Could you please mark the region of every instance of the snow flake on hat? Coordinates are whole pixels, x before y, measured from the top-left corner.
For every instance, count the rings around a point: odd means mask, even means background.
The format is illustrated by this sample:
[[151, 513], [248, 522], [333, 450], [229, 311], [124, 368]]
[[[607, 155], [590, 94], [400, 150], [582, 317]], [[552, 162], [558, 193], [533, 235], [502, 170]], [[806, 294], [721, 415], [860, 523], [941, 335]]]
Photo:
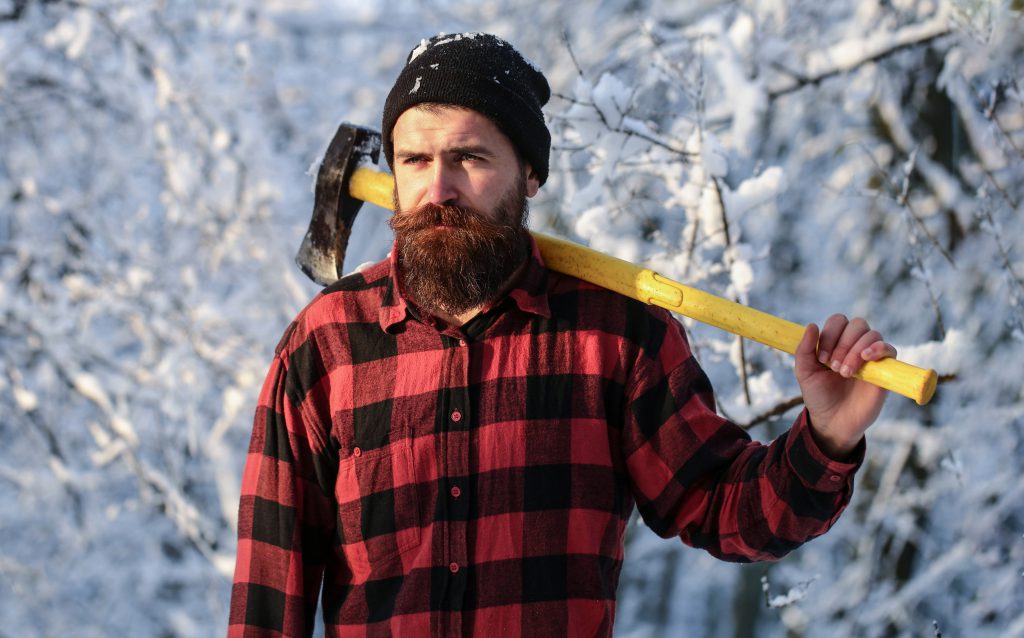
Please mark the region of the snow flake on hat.
[[428, 39], [421, 39], [420, 43], [410, 54], [408, 59], [407, 64], [411, 63], [414, 60], [420, 55], [428, 49], [430, 45]]
[[[453, 34], [449, 36], [445, 32], [441, 32], [435, 36], [436, 41], [432, 42], [427, 39], [422, 39], [419, 45], [410, 53], [407, 64], [412, 62], [423, 53], [432, 47], [436, 47], [466, 39], [475, 39], [478, 37], [488, 35], [482, 32], [472, 32]], [[498, 44], [505, 47], [506, 43], [499, 38], [496, 38]]]

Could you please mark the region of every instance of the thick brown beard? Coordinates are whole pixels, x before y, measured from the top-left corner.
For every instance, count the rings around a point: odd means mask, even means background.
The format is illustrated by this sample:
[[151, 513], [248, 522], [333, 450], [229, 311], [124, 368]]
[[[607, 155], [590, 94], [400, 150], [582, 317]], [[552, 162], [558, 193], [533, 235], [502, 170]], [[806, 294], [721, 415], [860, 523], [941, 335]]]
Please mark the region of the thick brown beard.
[[395, 233], [398, 254], [399, 280], [404, 291], [419, 307], [430, 312], [441, 311], [449, 315], [456, 316], [494, 300], [525, 258], [528, 247], [526, 221], [528, 210], [524, 184], [521, 180], [499, 203], [494, 211], [497, 222], [475, 209], [453, 205], [426, 204], [412, 211], [401, 211], [395, 198], [395, 213], [388, 221]]

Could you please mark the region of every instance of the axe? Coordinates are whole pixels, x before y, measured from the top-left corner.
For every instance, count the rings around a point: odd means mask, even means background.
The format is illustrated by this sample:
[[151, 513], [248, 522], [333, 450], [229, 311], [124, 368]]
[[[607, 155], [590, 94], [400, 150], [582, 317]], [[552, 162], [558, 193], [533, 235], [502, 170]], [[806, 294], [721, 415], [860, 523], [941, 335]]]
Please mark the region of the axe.
[[[658, 273], [562, 239], [532, 232], [547, 267], [649, 304], [655, 305], [794, 355], [804, 331], [803, 326], [710, 294], [674, 281]], [[388, 210], [393, 207], [393, 176], [373, 169], [378, 159], [381, 142], [380, 134], [374, 130], [343, 123], [338, 129], [318, 170], [313, 214], [309, 228], [296, 257], [296, 262], [307, 276], [321, 285], [329, 285], [341, 277], [343, 260], [353, 221], [364, 200]], [[923, 369], [892, 358], [865, 362], [855, 377], [910, 398], [922, 406], [930, 401], [936, 389], [937, 375], [934, 369]]]

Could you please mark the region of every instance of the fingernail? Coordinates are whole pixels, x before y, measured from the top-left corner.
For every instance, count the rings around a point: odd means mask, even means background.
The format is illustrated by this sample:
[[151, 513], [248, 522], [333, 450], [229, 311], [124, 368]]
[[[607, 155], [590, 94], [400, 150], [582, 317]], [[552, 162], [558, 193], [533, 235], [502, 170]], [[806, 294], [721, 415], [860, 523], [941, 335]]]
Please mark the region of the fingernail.
[[841, 376], [845, 378], [849, 378], [851, 375], [851, 370], [849, 366], [845, 365], [843, 365], [840, 371]]
[[840, 370], [840, 362], [837, 360], [833, 360], [830, 365], [831, 369], [835, 372], [839, 372]]
[[824, 365], [829, 365], [829, 354], [831, 353], [825, 352], [821, 352], [819, 355], [819, 361]]

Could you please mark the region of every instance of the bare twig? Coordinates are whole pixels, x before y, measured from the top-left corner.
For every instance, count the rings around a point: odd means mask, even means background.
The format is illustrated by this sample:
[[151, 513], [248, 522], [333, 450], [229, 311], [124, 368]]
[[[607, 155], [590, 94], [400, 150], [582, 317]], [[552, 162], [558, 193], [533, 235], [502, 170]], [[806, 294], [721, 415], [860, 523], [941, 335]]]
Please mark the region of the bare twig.
[[[732, 270], [733, 260], [730, 250], [732, 245], [728, 219], [720, 182], [717, 177], [712, 177], [711, 181], [714, 186], [721, 216], [726, 248], [724, 260], [726, 268]], [[743, 337], [736, 335], [740, 352], [740, 361], [739, 372], [745, 400], [748, 406], [753, 404], [750, 392], [744, 341]], [[742, 302], [738, 295], [734, 295], [733, 300], [738, 303]]]
[[998, 182], [995, 178], [994, 174], [987, 168], [984, 169], [986, 177], [990, 183], [1012, 210], [1016, 210], [1019, 204]]
[[1002, 124], [999, 119], [998, 113], [998, 109], [1000, 105], [1004, 100], [1006, 92], [1006, 84], [1003, 80], [999, 80], [994, 86], [987, 105], [983, 112], [984, 117], [993, 123], [1010, 147], [1024, 160], [1024, 149], [1017, 145], [1011, 134]]
[[[700, 131], [703, 132], [705, 108], [704, 96], [705, 82], [703, 70], [703, 51], [698, 57], [698, 74], [695, 98], [698, 126]], [[688, 240], [687, 254], [687, 258], [683, 273], [685, 278], [688, 274], [693, 261], [700, 227], [700, 216], [695, 214], [691, 234]]]
[[683, 279], [687, 278], [691, 267], [696, 247], [700, 224], [700, 216], [695, 216], [688, 241], [687, 250], [687, 257], [683, 272]]
[[[904, 165], [904, 177], [901, 190], [897, 197], [897, 201], [908, 215], [954, 268], [957, 268], [950, 254], [942, 247], [923, 222], [916, 214], [909, 201], [910, 177], [913, 173], [917, 154], [916, 147]], [[919, 253], [916, 249], [911, 260], [920, 274], [920, 279], [924, 284], [936, 317], [936, 324], [940, 337], [945, 338], [946, 331], [938, 298], [926, 274], [927, 270]]]
[[583, 78], [584, 74], [581, 66], [578, 61], [573, 50], [568, 31], [569, 30], [563, 29], [561, 33], [564, 44], [572, 62], [579, 76]]
[[905, 165], [901, 191], [896, 196], [896, 201], [909, 215], [921, 231], [952, 267], [956, 269], [956, 265], [950, 253], [945, 249], [916, 212], [909, 201], [910, 183], [910, 178], [915, 169], [918, 148], [913, 148]]
[[[67, 458], [60, 446], [60, 439], [55, 431], [40, 414], [38, 409], [34, 408], [20, 410], [19, 412], [28, 422], [44, 438], [51, 461], [51, 469], [56, 465], [63, 469], [59, 472], [54, 468], [54, 473], [58, 475], [58, 479], [65, 493], [72, 505], [73, 518], [78, 526], [82, 527], [85, 522], [82, 495], [71, 481], [65, 480], [60, 477], [61, 472], [66, 472], [69, 466]], [[10, 378], [15, 387], [21, 386], [21, 376], [15, 363], [5, 357], [5, 365], [8, 369]]]
[[800, 394], [779, 403], [768, 410], [739, 425], [742, 429], [749, 429], [775, 418], [781, 416], [790, 410], [803, 404], [803, 398]]
[[1013, 263], [1008, 250], [1002, 241], [999, 232], [996, 232], [996, 223], [989, 208], [984, 206], [978, 214], [988, 223], [988, 229], [996, 244], [1000, 257], [1003, 268], [1006, 270], [1012, 280], [1024, 291], [1024, 279], [1015, 271]]
[[769, 63], [772, 67], [790, 76], [794, 80], [790, 85], [770, 90], [767, 95], [770, 101], [797, 91], [807, 86], [816, 86], [828, 79], [852, 72], [867, 64], [884, 60], [903, 51], [927, 45], [952, 33], [952, 30], [947, 30], [929, 35], [919, 40], [900, 43], [890, 48], [864, 58], [854, 65], [847, 67], [838, 67], [813, 75], [808, 75], [788, 68], [776, 61]]
[[936, 325], [940, 338], [945, 338], [946, 334], [941, 308], [939, 304], [938, 296], [935, 293], [930, 281], [926, 276], [926, 270], [922, 261], [919, 256], [915, 254], [912, 261], [917, 270], [920, 274], [920, 279], [924, 284], [930, 300], [936, 319]]
[[693, 153], [679, 148], [671, 143], [642, 132], [609, 123], [599, 108], [594, 104], [590, 102], [585, 102], [570, 96], [555, 92], [552, 96], [566, 101], [570, 103], [589, 107], [593, 109], [607, 130], [629, 137], [634, 137], [641, 139], [681, 157], [689, 159], [695, 156]]

